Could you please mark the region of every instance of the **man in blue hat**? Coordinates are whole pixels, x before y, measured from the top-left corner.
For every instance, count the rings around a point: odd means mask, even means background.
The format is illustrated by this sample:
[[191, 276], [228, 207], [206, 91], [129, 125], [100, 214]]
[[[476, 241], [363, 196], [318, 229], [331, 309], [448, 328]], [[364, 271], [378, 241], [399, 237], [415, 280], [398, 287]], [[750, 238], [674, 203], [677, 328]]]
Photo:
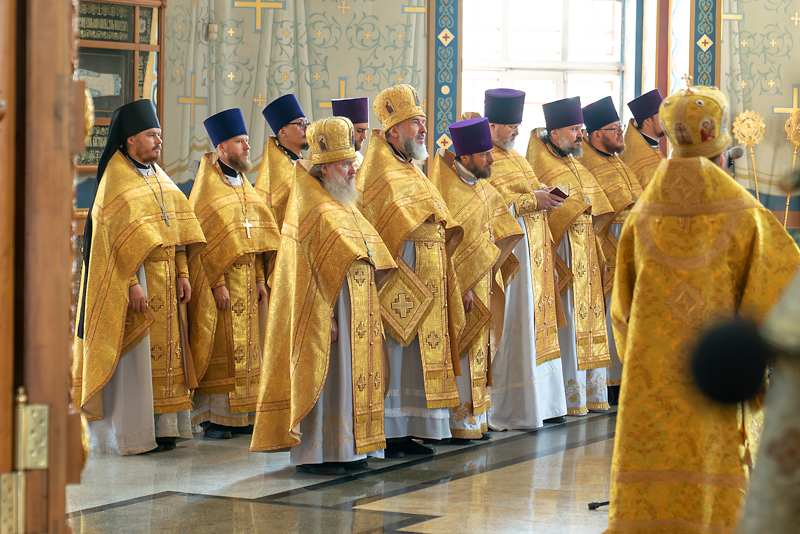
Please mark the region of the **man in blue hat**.
[[331, 101], [333, 115], [346, 117], [353, 123], [354, 131], [354, 145], [356, 152], [354, 167], [358, 170], [363, 162], [363, 154], [360, 152], [363, 144], [366, 139], [369, 126], [369, 101], [368, 97], [351, 98], [335, 99]]
[[555, 261], [566, 320], [566, 326], [558, 331], [568, 415], [585, 415], [591, 410], [605, 410], [609, 408], [607, 393], [607, 367], [610, 363], [605, 315], [605, 303], [602, 289], [605, 261], [598, 237], [604, 235], [614, 215], [613, 208], [593, 175], [575, 158], [581, 155], [581, 125], [584, 120], [579, 97], [571, 97], [543, 105], [546, 127], [544, 131], [533, 130], [528, 147], [527, 159], [542, 183], [555, 186], [568, 195], [562, 206], [548, 214], [548, 223], [556, 249]]
[[[460, 405], [450, 408], [450, 444], [465, 444], [474, 439], [489, 439], [487, 417], [490, 402], [488, 389], [493, 359], [503, 331], [503, 313], [505, 302], [504, 287], [516, 270], [518, 262], [510, 252], [524, 234], [508, 209], [504, 197], [488, 182], [494, 160], [492, 138], [488, 120], [484, 118], [474, 118], [451, 124], [449, 128], [455, 153], [441, 148], [435, 156], [432, 179], [465, 235], [454, 255], [455, 271], [467, 315], [467, 324], [457, 342], [461, 373], [455, 376]], [[502, 285], [497, 282], [497, 271], [502, 271]]]
[[247, 433], [251, 431], [259, 388], [263, 333], [265, 329], [267, 295], [264, 256], [274, 254], [279, 247], [280, 235], [272, 213], [244, 175], [252, 167], [249, 157], [249, 139], [242, 112], [238, 107], [217, 113], [203, 122], [216, 150], [203, 156], [189, 199], [206, 236], [215, 246], [190, 249], [189, 264], [192, 284], [198, 296], [190, 305], [190, 345], [199, 386], [195, 392], [192, 424], [203, 424], [206, 437], [221, 439], [232, 437], [232, 433]]
[[295, 176], [295, 163], [301, 156], [301, 152], [310, 148], [306, 136], [306, 129], [309, 123], [295, 95], [290, 93], [273, 100], [262, 112], [275, 135], [268, 138], [263, 154], [261, 166], [256, 181], [255, 188], [272, 211], [279, 230], [282, 226], [289, 192]]
[[646, 187], [660, 163], [665, 158], [659, 147], [660, 139], [666, 134], [659, 120], [659, 107], [663, 99], [657, 88], [629, 102], [628, 106], [633, 115], [624, 137], [626, 148], [620, 157], [636, 174], [642, 187]]
[[153, 451], [174, 449], [177, 439], [191, 439], [190, 390], [196, 383], [185, 340], [184, 305], [190, 301], [191, 294], [185, 245], [205, 243], [204, 235], [185, 196], [156, 163], [161, 153], [161, 127], [151, 100], [138, 100], [114, 110], [109, 128], [108, 140], [97, 170], [98, 188], [84, 234], [83, 276], [73, 361], [73, 400], [90, 422], [91, 450], [129, 455]]
[[520, 264], [520, 272], [506, 289], [505, 319], [502, 339], [492, 361], [493, 384], [489, 391], [493, 401], [488, 416], [489, 427], [494, 430], [537, 428], [546, 423], [564, 422], [567, 411], [558, 337], [559, 316], [562, 316], [553, 260], [554, 252], [548, 227], [549, 210], [558, 209], [563, 199], [550, 193], [553, 187], [543, 187], [528, 162], [513, 146], [523, 115], [525, 93], [516, 89], [497, 88], [486, 91], [484, 113], [489, 122], [494, 149], [492, 153], [495, 160], [489, 182], [504, 195], [504, 199], [526, 236], [515, 247], [514, 254]]
[[[603, 252], [606, 259], [606, 274], [603, 284], [603, 289], [606, 300], [606, 309], [609, 310], [614, 278], [614, 270], [617, 253], [617, 242], [624, 222], [637, 199], [641, 197], [643, 190], [634, 172], [617, 156], [625, 150], [622, 128], [617, 111], [611, 97], [605, 97], [583, 108], [583, 116], [588, 136], [583, 139], [583, 155], [579, 160], [594, 176], [614, 209], [614, 217], [608, 231], [601, 236]], [[609, 400], [611, 404], [616, 404], [622, 372], [622, 365], [618, 357], [611, 327], [610, 316], [607, 311], [606, 318], [611, 364], [608, 373]]]

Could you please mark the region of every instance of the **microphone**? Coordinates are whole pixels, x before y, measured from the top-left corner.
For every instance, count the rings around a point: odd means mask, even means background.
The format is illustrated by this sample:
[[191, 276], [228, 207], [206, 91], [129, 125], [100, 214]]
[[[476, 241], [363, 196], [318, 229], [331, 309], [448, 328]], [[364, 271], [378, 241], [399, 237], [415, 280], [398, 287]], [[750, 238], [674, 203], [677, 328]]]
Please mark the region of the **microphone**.
[[740, 146], [733, 146], [728, 151], [727, 166], [730, 171], [731, 176], [734, 177], [735, 175], [735, 169], [734, 160], [741, 158], [744, 154], [744, 149]]
[[754, 323], [740, 318], [733, 318], [709, 327], [700, 334], [690, 356], [691, 372], [696, 385], [707, 397], [724, 404], [734, 404], [750, 399], [758, 393], [763, 384], [768, 361], [771, 352]]

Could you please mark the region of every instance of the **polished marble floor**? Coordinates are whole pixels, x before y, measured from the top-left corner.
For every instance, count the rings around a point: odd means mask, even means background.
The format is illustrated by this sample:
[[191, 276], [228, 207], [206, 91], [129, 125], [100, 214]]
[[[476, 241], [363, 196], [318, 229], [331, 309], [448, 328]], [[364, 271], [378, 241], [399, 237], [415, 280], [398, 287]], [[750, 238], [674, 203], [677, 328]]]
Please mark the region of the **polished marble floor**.
[[607, 499], [616, 415], [611, 413], [568, 418], [567, 423], [524, 432], [495, 432], [493, 440], [466, 446], [437, 446], [435, 457], [411, 457], [395, 460], [370, 460], [371, 469], [337, 477], [320, 477], [297, 473], [288, 463], [288, 453], [248, 453], [248, 435], [222, 441], [202, 439], [181, 443], [175, 451], [130, 457], [94, 454], [87, 464], [81, 485], [68, 488], [67, 520], [75, 533], [290, 533], [365, 533], [392, 532], [417, 533], [476, 532], [601, 533], [608, 519], [606, 506], [590, 512], [587, 503]]

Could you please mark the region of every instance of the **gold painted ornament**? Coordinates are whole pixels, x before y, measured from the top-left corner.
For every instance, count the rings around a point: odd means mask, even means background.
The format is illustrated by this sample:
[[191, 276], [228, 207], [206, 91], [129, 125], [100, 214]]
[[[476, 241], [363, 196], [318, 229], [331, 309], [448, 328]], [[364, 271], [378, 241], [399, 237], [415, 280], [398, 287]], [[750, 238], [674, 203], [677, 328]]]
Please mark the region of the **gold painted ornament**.
[[734, 135], [738, 142], [745, 144], [750, 148], [751, 161], [753, 170], [756, 198], [760, 202], [753, 147], [763, 139], [765, 131], [765, 125], [761, 116], [754, 111], [746, 110], [739, 115], [734, 122], [732, 128]]
[[[785, 124], [785, 128], [788, 140], [794, 144], [793, 158], [791, 171], [794, 172], [796, 163], [798, 146], [800, 146], [800, 109], [790, 115]], [[787, 194], [784, 222], [784, 229], [787, 225], [789, 206], [791, 195], [791, 189]]]

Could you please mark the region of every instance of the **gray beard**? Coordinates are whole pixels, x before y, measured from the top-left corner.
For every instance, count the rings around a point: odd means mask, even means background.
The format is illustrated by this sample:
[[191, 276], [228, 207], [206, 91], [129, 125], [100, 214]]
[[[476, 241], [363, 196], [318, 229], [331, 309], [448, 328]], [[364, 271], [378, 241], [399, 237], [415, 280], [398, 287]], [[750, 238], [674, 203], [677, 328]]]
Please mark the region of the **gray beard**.
[[572, 142], [570, 142], [565, 138], [556, 146], [563, 152], [577, 158], [581, 157], [583, 154], [582, 145], [579, 144], [576, 148], [572, 148]]
[[358, 191], [354, 179], [349, 181], [340, 181], [337, 177], [337, 181], [331, 181], [323, 180], [323, 186], [326, 191], [334, 200], [347, 207], [354, 207], [358, 199]]
[[404, 138], [401, 143], [401, 148], [405, 155], [411, 159], [420, 161], [425, 160], [429, 157], [425, 143], [418, 144], [414, 138]]
[[513, 140], [509, 140], [505, 142], [500, 145], [500, 148], [505, 151], [509, 151], [513, 149], [515, 144], [515, 139]]

